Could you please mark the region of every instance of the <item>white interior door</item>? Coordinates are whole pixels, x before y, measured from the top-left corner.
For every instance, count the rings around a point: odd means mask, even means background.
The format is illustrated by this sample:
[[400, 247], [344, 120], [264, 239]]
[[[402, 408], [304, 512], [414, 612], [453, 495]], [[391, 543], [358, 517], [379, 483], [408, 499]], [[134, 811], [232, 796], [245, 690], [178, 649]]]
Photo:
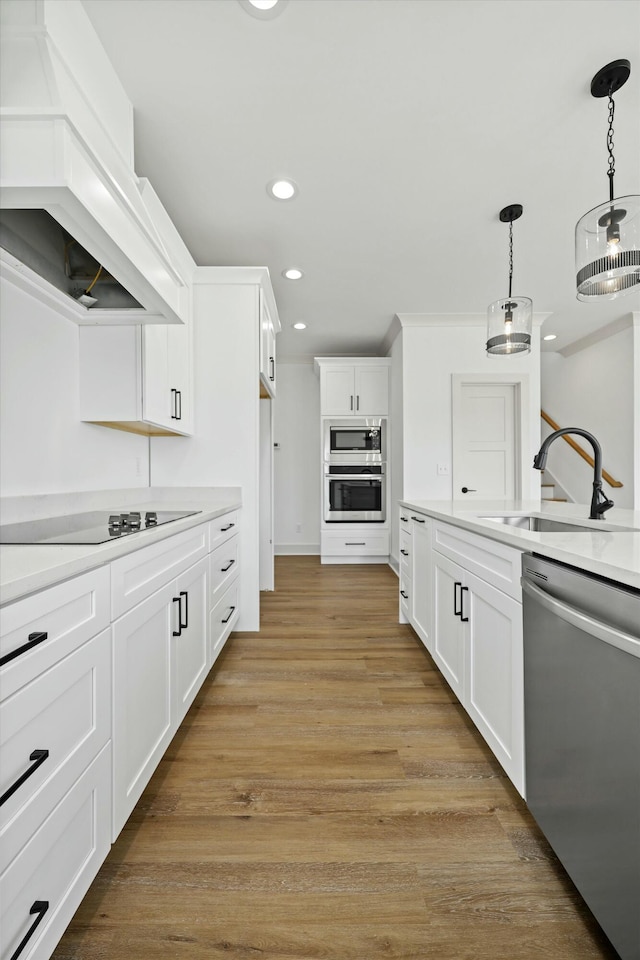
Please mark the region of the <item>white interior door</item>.
[[520, 497], [517, 465], [519, 461], [518, 446], [516, 433], [518, 420], [516, 415], [517, 385], [512, 383], [499, 383], [475, 382], [471, 380], [453, 380], [453, 499], [512, 499]]

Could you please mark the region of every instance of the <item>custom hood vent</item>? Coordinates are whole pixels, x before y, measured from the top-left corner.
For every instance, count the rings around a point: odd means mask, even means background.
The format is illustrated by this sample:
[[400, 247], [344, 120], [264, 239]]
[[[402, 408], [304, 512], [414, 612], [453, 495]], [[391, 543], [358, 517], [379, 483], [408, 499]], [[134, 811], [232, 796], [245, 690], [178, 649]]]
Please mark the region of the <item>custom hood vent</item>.
[[98, 313], [102, 310], [127, 309], [142, 309], [141, 304], [67, 231], [44, 210], [32, 209], [2, 209], [0, 213], [0, 246], [19, 261], [67, 296]]

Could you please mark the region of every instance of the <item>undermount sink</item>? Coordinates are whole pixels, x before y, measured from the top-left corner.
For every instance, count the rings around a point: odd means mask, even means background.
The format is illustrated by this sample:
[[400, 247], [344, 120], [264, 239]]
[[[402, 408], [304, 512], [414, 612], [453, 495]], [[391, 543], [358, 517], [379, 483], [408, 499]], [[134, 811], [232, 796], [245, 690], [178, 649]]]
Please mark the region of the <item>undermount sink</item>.
[[616, 526], [595, 521], [588, 525], [570, 521], [559, 520], [531, 515], [508, 515], [506, 516], [482, 516], [477, 519], [484, 519], [510, 526], [535, 532], [592, 532], [635, 532], [635, 528]]

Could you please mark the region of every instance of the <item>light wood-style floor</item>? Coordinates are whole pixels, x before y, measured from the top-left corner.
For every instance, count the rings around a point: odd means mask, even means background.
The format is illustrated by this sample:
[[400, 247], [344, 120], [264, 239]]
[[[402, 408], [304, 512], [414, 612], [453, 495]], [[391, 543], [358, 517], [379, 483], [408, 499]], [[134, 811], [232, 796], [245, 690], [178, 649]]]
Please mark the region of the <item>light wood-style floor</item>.
[[614, 960], [615, 956], [515, 792], [411, 629], [397, 623], [397, 578], [387, 566], [321, 566], [317, 557], [278, 557], [275, 593], [263, 595], [261, 633], [233, 635], [55, 953], [56, 960], [378, 960]]

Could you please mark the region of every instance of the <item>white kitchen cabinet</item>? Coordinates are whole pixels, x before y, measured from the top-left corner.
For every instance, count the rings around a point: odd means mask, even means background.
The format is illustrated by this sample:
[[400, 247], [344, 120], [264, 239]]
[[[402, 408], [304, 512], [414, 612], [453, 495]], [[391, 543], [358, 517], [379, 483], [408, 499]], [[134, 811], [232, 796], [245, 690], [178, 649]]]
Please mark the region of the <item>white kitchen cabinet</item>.
[[191, 324], [181, 326], [163, 325], [100, 327], [83, 327], [79, 330], [80, 346], [80, 414], [81, 420], [149, 436], [188, 435], [193, 434], [192, 369]]
[[0, 795], [2, 799], [0, 818], [0, 957], [12, 957], [23, 942], [22, 958], [48, 957], [88, 888], [109, 849], [111, 814], [111, 632], [109, 626], [109, 569], [105, 566], [3, 606], [0, 612]]
[[113, 841], [117, 837], [165, 751], [174, 733], [172, 718], [172, 634], [179, 624], [178, 604], [173, 602], [175, 591], [172, 583], [157, 591], [114, 623], [113, 630], [114, 697], [113, 702]]
[[179, 602], [181, 618], [177, 630], [178, 636], [174, 638], [173, 647], [174, 660], [172, 668], [174, 700], [173, 704], [174, 716], [174, 725], [178, 725], [186, 714], [208, 672], [209, 666], [207, 631], [208, 603], [208, 581], [209, 559], [205, 557], [176, 579], [176, 596], [180, 598]]
[[412, 626], [428, 650], [432, 652], [433, 627], [432, 580], [431, 519], [425, 515], [404, 508], [400, 510], [399, 530], [400, 536], [400, 622], [409, 622]]
[[321, 416], [350, 416], [359, 417], [388, 415], [389, 405], [389, 371], [390, 361], [386, 358], [363, 358], [355, 360], [351, 358], [316, 358], [316, 365], [320, 372], [321, 396]]
[[260, 395], [263, 399], [276, 397], [276, 329], [262, 289], [260, 289], [259, 303], [260, 323]]
[[389, 552], [389, 529], [381, 524], [336, 523], [327, 525], [321, 529], [321, 555], [323, 564], [338, 563], [359, 563], [386, 562]]
[[[435, 548], [432, 555], [433, 573], [434, 635], [432, 654], [436, 663], [515, 786], [524, 796], [523, 650], [521, 602], [467, 568], [478, 567], [480, 557], [486, 577], [487, 559], [492, 556], [502, 571], [504, 583], [508, 581], [507, 571], [516, 567], [520, 552], [465, 532], [461, 533], [455, 528], [437, 522], [434, 526], [434, 546], [439, 543], [448, 546], [449, 536], [461, 560], [459, 564]], [[464, 559], [462, 544], [468, 545], [469, 557]]]

